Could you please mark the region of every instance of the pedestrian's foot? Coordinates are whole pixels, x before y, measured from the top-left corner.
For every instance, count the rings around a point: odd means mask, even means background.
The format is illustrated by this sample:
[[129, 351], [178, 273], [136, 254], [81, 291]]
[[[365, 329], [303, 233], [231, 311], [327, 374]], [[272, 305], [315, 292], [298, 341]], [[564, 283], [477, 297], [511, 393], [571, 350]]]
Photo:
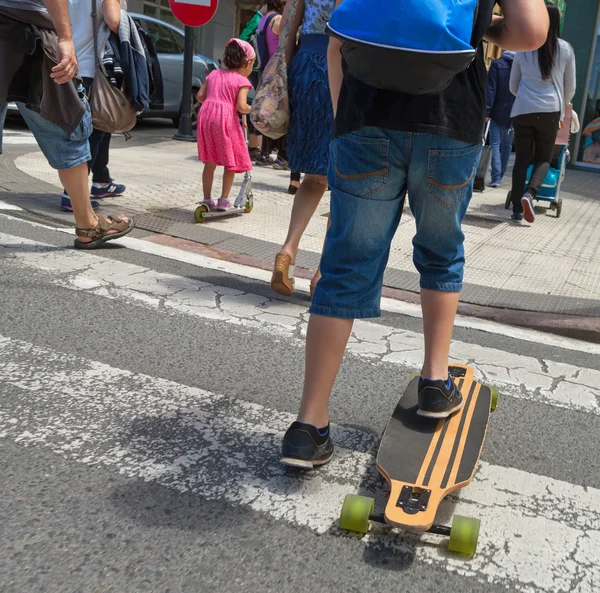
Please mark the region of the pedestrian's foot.
[[535, 214], [532, 197], [530, 193], [527, 191], [521, 200], [521, 203], [523, 207], [523, 216], [527, 222], [532, 223], [535, 221]]
[[124, 236], [131, 232], [135, 226], [134, 220], [128, 218], [123, 215], [105, 217], [101, 215], [97, 215], [97, 222], [95, 226], [90, 228], [83, 228], [77, 227], [76, 232], [77, 238], [74, 243], [75, 247], [79, 249], [94, 249], [99, 247], [108, 241], [116, 239]]
[[211, 199], [204, 199], [201, 203], [205, 205], [211, 210], [217, 209], [216, 208], [217, 206], [215, 202]]
[[249, 151], [250, 158], [252, 161], [256, 161], [257, 159], [261, 158], [262, 154], [259, 148], [250, 148]]
[[325, 428], [319, 429], [312, 425], [295, 421], [290, 427], [285, 434], [282, 445], [282, 454], [281, 463], [287, 466], [304, 469], [312, 469], [316, 466], [320, 466], [329, 462], [333, 455], [334, 449], [334, 445], [330, 435], [329, 425]]
[[523, 214], [521, 213], [514, 212], [511, 217], [512, 220], [515, 221], [522, 221], [523, 219]]
[[500, 183], [498, 182], [493, 181], [488, 184], [488, 187], [492, 188], [496, 188], [499, 187]]
[[102, 199], [108, 197], [114, 197], [122, 195], [126, 190], [126, 186], [122, 184], [115, 184], [112, 179], [109, 183], [105, 184], [93, 183], [91, 189], [91, 196], [98, 199]]
[[216, 210], [219, 211], [225, 211], [231, 208], [232, 207], [231, 203], [227, 198], [221, 197], [218, 201], [216, 206]]
[[[61, 198], [60, 209], [67, 212], [73, 212], [71, 201], [68, 195], [64, 193]], [[100, 202], [93, 200], [91, 200], [91, 205], [94, 211], [100, 207]]]
[[274, 162], [273, 164], [273, 168], [277, 170], [290, 171], [289, 167], [288, 162], [283, 159], [278, 157]]
[[460, 392], [455, 384], [449, 376], [447, 381], [441, 380], [420, 379], [418, 389], [418, 407], [417, 414], [423, 416], [433, 418], [445, 418], [462, 408], [464, 402]]
[[294, 291], [294, 264], [291, 257], [284, 253], [278, 253], [275, 259], [275, 264], [271, 282], [271, 286], [274, 291], [284, 296], [291, 296]]
[[254, 160], [254, 165], [259, 166], [266, 167], [273, 166], [275, 162], [272, 158], [267, 155], [260, 153], [260, 156]]

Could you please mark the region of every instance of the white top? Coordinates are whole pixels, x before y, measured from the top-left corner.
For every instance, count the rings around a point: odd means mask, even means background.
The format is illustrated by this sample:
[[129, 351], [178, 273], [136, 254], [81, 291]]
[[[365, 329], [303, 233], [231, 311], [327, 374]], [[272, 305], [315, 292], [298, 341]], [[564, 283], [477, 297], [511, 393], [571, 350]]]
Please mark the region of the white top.
[[[93, 38], [94, 33], [91, 15], [92, 7], [92, 0], [68, 0], [68, 6], [72, 29], [73, 40], [79, 64], [79, 76], [93, 78], [95, 74], [94, 45]], [[98, 0], [97, 4], [97, 24], [99, 26], [103, 19], [102, 6], [105, 0]], [[121, 0], [120, 4], [122, 9], [126, 9], [126, 2]]]
[[539, 67], [537, 51], [533, 52], [519, 52], [515, 54], [510, 81], [510, 91], [516, 98], [510, 117], [534, 113], [547, 113], [560, 112], [562, 122], [565, 114], [565, 106], [573, 99], [576, 88], [576, 68], [574, 52], [570, 44], [559, 38], [559, 44], [552, 75], [548, 80], [544, 80]]

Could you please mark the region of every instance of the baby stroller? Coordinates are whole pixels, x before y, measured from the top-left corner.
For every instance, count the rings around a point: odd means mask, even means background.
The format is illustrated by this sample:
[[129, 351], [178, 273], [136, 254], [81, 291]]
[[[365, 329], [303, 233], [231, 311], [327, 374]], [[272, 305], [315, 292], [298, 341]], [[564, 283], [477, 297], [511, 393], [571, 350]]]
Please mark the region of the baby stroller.
[[[560, 195], [561, 185], [565, 175], [567, 165], [570, 161], [569, 140], [572, 112], [572, 107], [570, 104], [565, 115], [563, 125], [558, 134], [549, 170], [545, 177], [542, 186], [534, 200], [539, 201], [546, 201], [550, 203], [549, 207], [556, 212], [556, 218], [560, 217], [562, 210], [562, 199]], [[505, 208], [508, 209], [512, 206], [512, 191], [509, 191], [505, 203]], [[533, 170], [533, 164], [527, 170], [525, 191], [530, 181]]]

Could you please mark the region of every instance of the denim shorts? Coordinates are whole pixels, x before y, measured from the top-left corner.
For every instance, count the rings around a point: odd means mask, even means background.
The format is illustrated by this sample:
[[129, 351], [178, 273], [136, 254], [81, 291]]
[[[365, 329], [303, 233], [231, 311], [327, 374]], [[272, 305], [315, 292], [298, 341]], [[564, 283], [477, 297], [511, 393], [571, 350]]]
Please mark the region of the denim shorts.
[[44, 119], [37, 113], [27, 108], [24, 103], [17, 103], [20, 113], [36, 140], [40, 148], [51, 167], [57, 170], [66, 170], [88, 162], [91, 158], [89, 139], [93, 128], [90, 108], [86, 99], [82, 98], [86, 108], [84, 115], [74, 132], [70, 134], [62, 128]]
[[400, 221], [406, 194], [416, 223], [416, 233], [413, 239], [413, 262], [420, 275], [420, 287], [431, 290], [457, 292], [462, 288], [464, 260], [464, 236], [461, 225], [472, 195], [474, 178], [481, 154], [481, 147], [438, 135], [410, 133], [366, 126], [356, 132], [348, 133], [332, 141], [328, 178], [331, 191], [331, 225], [326, 238], [321, 264], [322, 277], [318, 282], [312, 301], [310, 313], [339, 318], [364, 318], [380, 316], [380, 303], [384, 272], [388, 261], [391, 243]]

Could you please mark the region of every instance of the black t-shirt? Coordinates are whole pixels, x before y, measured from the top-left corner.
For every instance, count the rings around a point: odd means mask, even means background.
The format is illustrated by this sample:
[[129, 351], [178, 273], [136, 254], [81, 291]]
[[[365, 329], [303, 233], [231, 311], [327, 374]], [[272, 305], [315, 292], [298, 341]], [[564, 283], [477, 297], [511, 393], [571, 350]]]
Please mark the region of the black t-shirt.
[[467, 70], [457, 75], [450, 85], [443, 93], [435, 95], [410, 95], [384, 90], [379, 90], [364, 84], [350, 74], [344, 64], [344, 78], [341, 89], [334, 131], [334, 137], [368, 126], [373, 126], [408, 132], [436, 134], [475, 144], [481, 141], [485, 111], [485, 91], [487, 75], [483, 53], [482, 40], [491, 22], [495, 0], [480, 0], [478, 17], [473, 32], [472, 45], [479, 48], [476, 59]]

